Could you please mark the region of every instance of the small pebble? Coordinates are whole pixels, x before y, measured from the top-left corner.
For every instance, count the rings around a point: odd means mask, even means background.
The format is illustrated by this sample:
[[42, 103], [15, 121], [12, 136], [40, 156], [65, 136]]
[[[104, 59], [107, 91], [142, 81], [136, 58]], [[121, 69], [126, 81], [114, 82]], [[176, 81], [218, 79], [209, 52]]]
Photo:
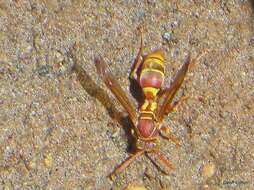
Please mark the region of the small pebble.
[[51, 69], [51, 66], [49, 65], [39, 65], [37, 69], [38, 70], [38, 74], [41, 76], [45, 76], [49, 74]]
[[250, 47], [252, 45], [254, 45], [254, 37], [252, 37], [249, 42]]
[[28, 167], [32, 169], [35, 169], [37, 165], [36, 162], [36, 158], [34, 158], [28, 162]]
[[163, 34], [163, 39], [166, 39], [164, 40], [170, 41], [172, 38], [172, 33], [167, 32]]
[[171, 27], [174, 28], [176, 28], [179, 24], [179, 22], [177, 21], [175, 21], [171, 23]]
[[13, 184], [9, 181], [8, 181], [4, 183], [4, 185], [3, 189], [6, 190], [13, 190], [14, 189]]
[[9, 61], [9, 60], [6, 54], [2, 52], [0, 52], [0, 64], [1, 62], [4, 63], [8, 63]]
[[46, 154], [44, 157], [44, 164], [47, 168], [51, 168], [53, 164], [53, 158], [51, 154]]
[[36, 35], [34, 38], [34, 47], [37, 49], [39, 49], [43, 42], [43, 41], [39, 35]]
[[175, 38], [174, 34], [170, 32], [167, 32], [162, 35], [163, 39], [167, 41], [168, 42], [170, 42], [177, 43], [177, 39]]
[[210, 163], [205, 165], [204, 166], [202, 170], [202, 176], [207, 177], [208, 177], [208, 178], [213, 176], [215, 172], [216, 168], [214, 163]]
[[[2, 5], [0, 8], [0, 16], [3, 17], [8, 16], [8, 12], [7, 8]], [[3, 4], [4, 4], [4, 3], [3, 2]]]
[[23, 59], [29, 58], [31, 56], [33, 49], [33, 47], [29, 44], [27, 44], [27, 45], [21, 48], [20, 58]]
[[54, 56], [56, 60], [56, 63], [60, 63], [64, 61], [64, 57], [62, 53], [57, 51], [55, 53], [54, 51]]
[[147, 190], [144, 186], [132, 185], [127, 185], [129, 186], [124, 189], [125, 190]]

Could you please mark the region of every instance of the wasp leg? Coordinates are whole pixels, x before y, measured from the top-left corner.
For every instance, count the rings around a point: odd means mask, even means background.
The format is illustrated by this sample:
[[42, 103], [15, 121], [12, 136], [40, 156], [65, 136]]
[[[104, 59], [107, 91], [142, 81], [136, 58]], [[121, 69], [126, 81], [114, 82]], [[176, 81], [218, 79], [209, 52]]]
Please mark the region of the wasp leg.
[[144, 150], [141, 150], [130, 156], [120, 165], [110, 174], [110, 178], [113, 180], [117, 174], [118, 174], [124, 171], [133, 161], [137, 159], [137, 157], [138, 157], [144, 153]]
[[162, 126], [159, 131], [159, 134], [164, 138], [171, 141], [178, 147], [179, 147], [181, 146], [180, 141], [179, 139], [172, 134], [169, 127]]
[[203, 102], [203, 97], [201, 96], [182, 96], [179, 100], [173, 103], [173, 105], [169, 104], [165, 111], [165, 113], [166, 115], [170, 113], [170, 112], [174, 112], [178, 110], [176, 109], [183, 105], [183, 103], [190, 99], [193, 99], [198, 101]]
[[205, 56], [208, 52], [208, 49], [205, 49], [200, 52], [202, 53], [200, 53], [194, 58], [190, 61], [189, 71], [190, 70], [191, 71], [195, 68], [197, 63], [201, 61], [199, 60], [204, 57], [204, 54]]
[[136, 80], [137, 80], [137, 72], [141, 64], [142, 64], [144, 52], [143, 49], [144, 49], [143, 34], [143, 27], [140, 27], [140, 48], [137, 56], [135, 60], [133, 68], [131, 72], [130, 77]]
[[170, 170], [175, 170], [175, 169], [172, 163], [158, 150], [154, 152], [158, 157], [159, 160]]
[[158, 95], [158, 102], [162, 102], [161, 106], [159, 107], [158, 107], [156, 115], [159, 122], [160, 121], [161, 122], [166, 114], [172, 111], [171, 104], [171, 103], [182, 84], [186, 75], [187, 71], [193, 69], [193, 68], [195, 65], [208, 51], [209, 50], [205, 49], [197, 56], [193, 59], [190, 59], [190, 55], [188, 55], [184, 62], [183, 66], [181, 68], [177, 73], [175, 78], [174, 79], [171, 83], [170, 86], [165, 89], [160, 91]]

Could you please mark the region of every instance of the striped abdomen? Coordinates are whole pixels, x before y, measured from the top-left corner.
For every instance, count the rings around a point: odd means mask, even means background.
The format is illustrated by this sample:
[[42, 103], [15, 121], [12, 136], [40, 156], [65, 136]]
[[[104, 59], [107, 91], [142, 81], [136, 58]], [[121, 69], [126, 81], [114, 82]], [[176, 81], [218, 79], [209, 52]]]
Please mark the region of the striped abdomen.
[[147, 99], [154, 99], [156, 96], [162, 85], [164, 78], [164, 73], [165, 67], [164, 62], [165, 60], [163, 55], [161, 51], [157, 50], [146, 56], [143, 62], [139, 79], [140, 86], [142, 87], [144, 94]]

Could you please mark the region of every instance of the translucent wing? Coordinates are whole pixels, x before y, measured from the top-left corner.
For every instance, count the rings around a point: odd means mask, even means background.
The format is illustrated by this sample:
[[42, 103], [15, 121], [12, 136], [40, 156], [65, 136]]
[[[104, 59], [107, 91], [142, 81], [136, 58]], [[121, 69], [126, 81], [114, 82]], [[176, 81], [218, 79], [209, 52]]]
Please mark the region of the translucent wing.
[[156, 115], [158, 120], [159, 121], [161, 122], [162, 121], [168, 107], [171, 103], [175, 95], [179, 89], [182, 84], [182, 83], [190, 65], [190, 56], [188, 56], [185, 61], [184, 64], [178, 72], [176, 76], [171, 84], [169, 88], [164, 89], [159, 95], [158, 101], [160, 106], [158, 107]]
[[99, 75], [103, 80], [106, 85], [111, 91], [117, 99], [125, 109], [128, 113], [134, 125], [136, 124], [137, 120], [137, 115], [134, 107], [124, 91], [123, 90], [119, 84], [114, 78], [110, 72], [104, 60], [99, 56], [98, 55], [95, 59], [95, 64], [97, 71]]

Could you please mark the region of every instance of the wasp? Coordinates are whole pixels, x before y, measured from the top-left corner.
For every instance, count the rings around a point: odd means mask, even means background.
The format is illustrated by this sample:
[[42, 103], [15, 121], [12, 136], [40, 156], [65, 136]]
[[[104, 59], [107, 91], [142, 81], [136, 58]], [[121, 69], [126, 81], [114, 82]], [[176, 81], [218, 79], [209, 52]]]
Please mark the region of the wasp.
[[186, 74], [191, 65], [193, 65], [197, 59], [190, 60], [190, 56], [188, 55], [183, 65], [174, 78], [169, 87], [162, 88], [165, 76], [165, 57], [162, 50], [157, 50], [145, 55], [144, 52], [143, 32], [141, 29], [141, 42], [138, 54], [136, 58], [130, 74], [130, 77], [138, 83], [142, 90], [144, 96], [144, 100], [137, 112], [128, 96], [121, 87], [119, 83], [115, 79], [111, 73], [107, 65], [100, 55], [95, 58], [95, 65], [99, 76], [101, 77], [105, 84], [128, 113], [134, 127], [133, 132], [136, 141], [134, 154], [132, 154], [109, 175], [112, 178], [123, 171], [136, 159], [143, 154], [151, 153], [156, 155], [157, 158], [170, 170], [175, 169], [171, 163], [163, 154], [160, 150], [160, 136], [171, 141], [178, 146], [180, 146], [179, 140], [171, 133], [170, 129], [162, 124], [164, 117], [175, 110], [180, 104], [188, 99], [194, 97], [188, 96], [182, 96], [179, 100], [172, 103], [173, 99], [183, 82]]

